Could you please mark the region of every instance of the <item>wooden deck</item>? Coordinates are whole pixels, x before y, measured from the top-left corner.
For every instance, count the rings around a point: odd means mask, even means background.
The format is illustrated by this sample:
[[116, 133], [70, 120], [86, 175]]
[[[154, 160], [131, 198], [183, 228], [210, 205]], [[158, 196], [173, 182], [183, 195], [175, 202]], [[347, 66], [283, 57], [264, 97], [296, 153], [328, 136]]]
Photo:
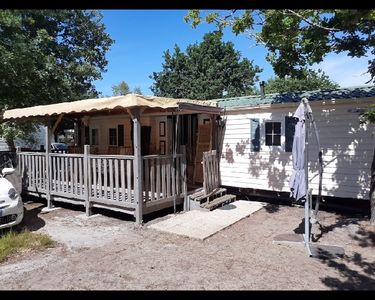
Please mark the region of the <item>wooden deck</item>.
[[76, 154], [43, 153], [33, 152], [18, 152], [18, 166], [22, 179], [24, 193], [70, 203], [93, 207], [102, 207], [135, 215], [137, 209], [141, 209], [143, 215], [160, 209], [182, 203], [185, 199], [187, 194], [186, 179], [186, 168], [185, 157], [182, 153], [175, 156], [169, 155], [151, 155], [142, 157], [142, 203], [138, 203], [136, 195], [136, 188], [135, 183], [137, 179], [134, 172], [134, 156], [128, 155], [108, 155]]

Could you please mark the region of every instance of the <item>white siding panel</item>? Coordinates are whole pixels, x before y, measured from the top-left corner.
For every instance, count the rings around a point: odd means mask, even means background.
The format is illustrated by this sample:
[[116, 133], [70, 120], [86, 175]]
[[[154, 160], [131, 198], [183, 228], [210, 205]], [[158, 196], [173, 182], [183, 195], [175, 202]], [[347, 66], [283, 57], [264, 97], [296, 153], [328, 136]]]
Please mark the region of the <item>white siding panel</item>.
[[[312, 102], [311, 105], [318, 129], [323, 153], [324, 172], [323, 177], [323, 195], [350, 198], [368, 199], [370, 179], [370, 171], [375, 144], [374, 131], [375, 125], [359, 124], [359, 114], [356, 109], [367, 109], [370, 104], [356, 100], [351, 103], [326, 104], [322, 106], [322, 102]], [[271, 147], [265, 146], [264, 135], [264, 124], [266, 120], [278, 121], [282, 123], [282, 135], [284, 136], [284, 125], [285, 116], [292, 114], [298, 106], [297, 102], [295, 107], [285, 108], [272, 108], [242, 112], [227, 111], [227, 123], [224, 137], [222, 157], [220, 163], [222, 185], [237, 187], [260, 189], [276, 191], [289, 191], [289, 181], [292, 170], [292, 155], [284, 151], [284, 137], [280, 147]], [[314, 134], [310, 127], [309, 159], [310, 163], [310, 185], [315, 195], [318, 191], [317, 154], [317, 147]], [[259, 118], [261, 125], [261, 147], [260, 152], [250, 152], [250, 118]]]

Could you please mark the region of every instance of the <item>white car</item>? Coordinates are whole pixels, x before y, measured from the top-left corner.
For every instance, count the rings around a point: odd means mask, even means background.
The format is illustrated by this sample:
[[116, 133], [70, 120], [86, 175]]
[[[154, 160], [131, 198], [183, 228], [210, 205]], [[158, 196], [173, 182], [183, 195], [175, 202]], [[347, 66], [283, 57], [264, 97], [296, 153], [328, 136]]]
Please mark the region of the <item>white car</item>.
[[15, 169], [11, 168], [3, 168], [3, 169], [0, 175], [0, 229], [7, 228], [14, 226], [18, 224], [22, 221], [24, 214], [24, 210], [23, 203], [21, 197], [18, 193], [13, 185], [6, 177], [6, 176], [11, 174], [15, 172]]

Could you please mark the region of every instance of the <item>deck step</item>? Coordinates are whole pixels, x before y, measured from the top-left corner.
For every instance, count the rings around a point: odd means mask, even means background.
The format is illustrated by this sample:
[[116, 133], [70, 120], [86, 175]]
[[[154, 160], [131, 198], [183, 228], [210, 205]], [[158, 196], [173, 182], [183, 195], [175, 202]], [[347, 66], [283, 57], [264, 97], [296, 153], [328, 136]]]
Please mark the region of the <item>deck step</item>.
[[236, 200], [236, 196], [231, 194], [227, 194], [223, 196], [222, 196], [211, 201], [203, 206], [203, 207], [207, 209], [212, 210], [220, 206], [227, 204]]
[[190, 199], [201, 203], [209, 201], [211, 199], [212, 199], [216, 198], [220, 196], [220, 197], [224, 194], [226, 194], [227, 189], [223, 188], [217, 188], [210, 193], [208, 194], [204, 194], [204, 191], [201, 191], [195, 194], [189, 195]]

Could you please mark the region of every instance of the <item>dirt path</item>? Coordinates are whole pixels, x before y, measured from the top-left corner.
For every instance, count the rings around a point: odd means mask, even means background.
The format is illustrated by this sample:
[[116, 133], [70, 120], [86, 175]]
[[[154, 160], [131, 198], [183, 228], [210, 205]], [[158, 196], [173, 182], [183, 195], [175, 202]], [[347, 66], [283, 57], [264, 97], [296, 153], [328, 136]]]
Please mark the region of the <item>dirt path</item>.
[[321, 229], [315, 226], [313, 231], [319, 243], [344, 246], [346, 254], [342, 259], [321, 260], [308, 257], [306, 250], [302, 245], [278, 245], [273, 243], [273, 237], [279, 234], [298, 232], [301, 226], [303, 212], [302, 208], [270, 205], [203, 241], [161, 232], [148, 228], [150, 222], [141, 227], [130, 221], [100, 215], [87, 219], [81, 211], [61, 209], [45, 214], [40, 214], [40, 204], [26, 204], [28, 217], [25, 221], [34, 231], [47, 233], [60, 244], [56, 247], [37, 253], [25, 253], [12, 258], [0, 265], [0, 289], [56, 289], [60, 290], [81, 289], [115, 289], [202, 290], [241, 289], [274, 290], [375, 289], [375, 231], [367, 226], [367, 220], [320, 211]]

